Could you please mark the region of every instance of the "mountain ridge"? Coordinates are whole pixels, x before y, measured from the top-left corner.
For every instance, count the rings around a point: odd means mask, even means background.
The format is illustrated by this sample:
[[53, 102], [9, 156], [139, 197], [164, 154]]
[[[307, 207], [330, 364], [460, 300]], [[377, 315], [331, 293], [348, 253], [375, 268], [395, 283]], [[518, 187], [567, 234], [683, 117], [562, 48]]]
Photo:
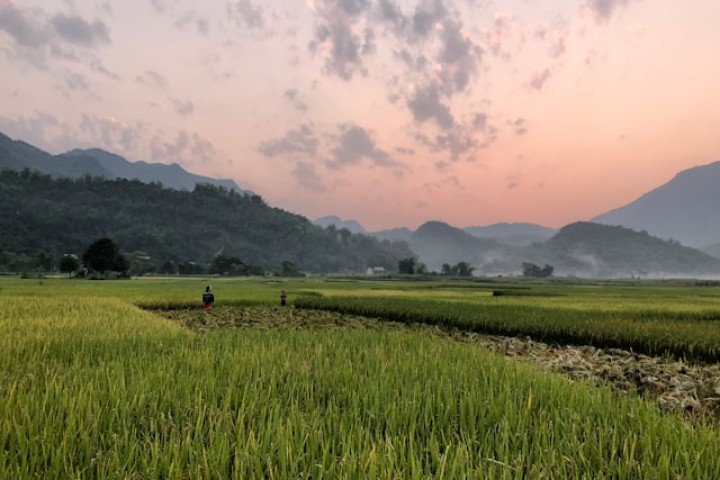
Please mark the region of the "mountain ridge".
[[0, 132], [0, 169], [20, 170], [27, 168], [56, 177], [77, 177], [88, 175], [109, 179], [122, 178], [130, 180], [137, 179], [146, 183], [157, 182], [168, 188], [191, 190], [196, 184], [205, 183], [224, 187], [248, 195], [254, 195], [251, 191], [240, 188], [235, 181], [228, 179], [218, 179], [191, 173], [176, 163], [168, 164], [139, 161], [133, 162], [120, 155], [97, 148], [83, 149], [74, 149], [58, 155], [53, 155], [21, 140], [14, 140]]
[[[274, 250], [279, 246], [298, 262], [303, 262], [302, 248], [315, 252], [317, 246], [330, 245], [339, 251], [314, 257], [305, 267], [314, 262], [322, 269], [352, 267], [356, 272], [366, 267], [382, 266], [388, 271], [394, 270], [391, 259], [414, 255], [432, 270], [440, 270], [443, 264], [469, 262], [481, 274], [521, 274], [523, 262], [554, 265], [557, 275], [623, 276], [644, 275], [714, 275], [720, 273], [720, 261], [711, 255], [720, 251], [720, 232], [716, 240], [711, 234], [716, 227], [714, 222], [704, 221], [706, 231], [701, 231], [705, 252], [682, 245], [677, 240], [688, 241], [684, 238], [662, 237], [655, 229], [632, 227], [595, 222], [575, 222], [557, 230], [530, 223], [499, 223], [483, 227], [458, 228], [438, 220], [425, 222], [414, 231], [404, 227], [367, 234], [363, 226], [355, 220], [343, 220], [336, 216], [321, 217], [312, 222], [299, 215], [271, 213], [281, 211], [267, 206], [261, 199], [220, 180], [189, 174], [181, 166], [127, 161], [124, 157], [99, 149], [76, 149], [54, 156], [20, 140], [13, 140], [0, 133], [0, 167], [16, 171], [19, 179], [36, 177], [25, 171], [40, 166], [69, 181], [76, 188], [84, 182], [89, 186], [103, 178], [126, 178], [141, 169], [135, 180], [103, 184], [113, 193], [119, 190], [151, 192], [168, 186], [157, 176], [190, 178], [204, 202], [215, 202], [217, 196], [240, 202], [228, 193], [249, 197], [243, 207], [256, 212], [262, 210], [274, 218], [276, 233], [262, 231], [257, 238], [246, 238], [237, 230], [239, 221], [246, 228], [254, 228], [254, 224], [226, 213], [206, 228], [213, 232], [211, 240], [203, 236], [180, 209], [164, 206], [159, 215], [172, 224], [174, 216], [189, 223], [179, 229], [195, 235], [194, 245], [201, 249], [204, 261], [221, 252], [240, 252], [254, 261], [277, 264], [279, 257]], [[137, 249], [160, 249], [173, 235], [144, 227], [160, 221], [146, 218], [153, 205], [133, 205], [128, 212], [120, 196], [114, 199], [115, 209], [101, 210], [108, 199], [95, 193], [77, 192], [69, 196], [87, 197], [83, 203], [73, 204], [73, 208], [92, 207], [87, 213], [76, 218], [73, 213], [63, 211], [62, 197], [45, 199], [36, 191], [28, 204], [37, 206], [37, 212], [28, 212], [23, 203], [9, 193], [18, 190], [6, 181], [5, 204], [13, 211], [26, 213], [25, 222], [7, 215], [3, 253], [12, 244], [23, 256], [31, 253], [23, 244], [42, 249], [38, 239], [59, 238], [68, 226], [82, 225], [93, 235], [113, 233]], [[715, 213], [720, 220], [720, 188], [720, 161], [680, 172], [669, 182], [645, 194], [632, 204], [611, 211], [601, 220], [614, 221], [621, 212], [628, 218], [649, 208], [656, 213], [660, 204], [660, 226], [669, 229], [674, 215], [684, 218], [683, 228], [698, 220], [692, 210]], [[315, 237], [312, 241], [302, 240], [298, 233], [290, 234], [279, 244], [273, 236], [287, 227], [283, 222]], [[347, 262], [351, 245], [376, 254]], [[31, 228], [43, 223], [52, 224], [56, 234], [29, 233]], [[136, 217], [148, 224], [137, 231], [129, 221]], [[119, 218], [126, 223], [118, 230], [107, 221]], [[264, 224], [263, 213], [249, 218]], [[69, 221], [58, 223], [53, 218], [73, 217]], [[47, 179], [35, 178], [38, 183], [52, 185]], [[191, 248], [181, 253], [186, 257], [193, 255]], [[172, 237], [174, 243], [184, 243], [179, 238]], [[180, 191], [187, 190], [188, 184], [180, 185]], [[139, 185], [146, 185], [150, 190], [143, 191]], [[207, 211], [223, 211], [217, 206]], [[82, 234], [76, 233], [74, 246]], [[42, 216], [54, 212], [50, 219]]]
[[592, 218], [592, 222], [610, 225], [619, 225], [639, 231], [646, 231], [661, 238], [677, 240], [685, 245], [699, 248], [708, 247], [720, 243], [720, 166], [720, 160], [707, 164], [693, 167], [677, 173], [671, 180], [644, 194], [632, 202]]

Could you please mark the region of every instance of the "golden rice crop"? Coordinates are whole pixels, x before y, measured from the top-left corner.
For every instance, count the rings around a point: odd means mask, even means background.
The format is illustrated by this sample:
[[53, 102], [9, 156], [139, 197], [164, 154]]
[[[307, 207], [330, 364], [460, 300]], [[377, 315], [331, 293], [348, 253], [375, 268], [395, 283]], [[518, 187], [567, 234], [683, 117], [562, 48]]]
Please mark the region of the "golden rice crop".
[[654, 407], [635, 398], [617, 398], [607, 390], [596, 390], [507, 361], [480, 348], [407, 330], [361, 329], [212, 330], [197, 334], [150, 313], [112, 298], [25, 298], [4, 298], [0, 316], [0, 441], [4, 453], [0, 462], [0, 478], [580, 478], [720, 478], [720, 440], [713, 429], [687, 426], [679, 419], [660, 414]]

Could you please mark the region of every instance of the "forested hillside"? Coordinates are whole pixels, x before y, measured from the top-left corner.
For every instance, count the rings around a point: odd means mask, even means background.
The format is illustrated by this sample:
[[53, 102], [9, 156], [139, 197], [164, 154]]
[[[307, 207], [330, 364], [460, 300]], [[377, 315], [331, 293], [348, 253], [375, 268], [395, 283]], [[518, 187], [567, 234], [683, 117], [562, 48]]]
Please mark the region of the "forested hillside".
[[54, 179], [37, 171], [0, 171], [0, 203], [3, 213], [0, 217], [0, 268], [6, 270], [23, 270], [42, 263], [56, 266], [58, 258], [64, 254], [81, 255], [90, 243], [103, 236], [113, 239], [134, 264], [145, 263], [149, 271], [192, 262], [208, 264], [219, 255], [238, 258], [247, 265], [256, 265], [268, 270], [277, 270], [285, 262], [293, 262], [300, 270], [314, 272], [360, 272], [369, 267], [382, 266], [389, 270], [396, 270], [398, 260], [413, 255], [406, 244], [383, 241], [364, 235], [353, 235], [347, 230], [314, 226], [307, 218], [267, 206], [259, 196], [244, 195], [222, 187], [198, 184], [192, 192], [168, 189], [157, 183], [146, 184], [136, 180], [109, 180], [90, 177]]
[[559, 273], [573, 273], [582, 276], [622, 276], [626, 275], [681, 276], [716, 275], [720, 273], [720, 260], [698, 250], [684, 246], [675, 241], [662, 240], [643, 231], [639, 232], [619, 226], [610, 226], [587, 222], [577, 222], [564, 227], [550, 240], [533, 250], [534, 255], [533, 259], [539, 259], [557, 266]]

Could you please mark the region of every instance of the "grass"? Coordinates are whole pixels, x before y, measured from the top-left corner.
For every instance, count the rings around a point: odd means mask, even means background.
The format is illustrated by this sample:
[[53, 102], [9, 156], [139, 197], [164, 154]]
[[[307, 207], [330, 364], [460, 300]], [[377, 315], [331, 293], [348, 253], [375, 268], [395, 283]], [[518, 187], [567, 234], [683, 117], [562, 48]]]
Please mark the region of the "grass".
[[[0, 280], [0, 445], [5, 453], [0, 460], [0, 478], [501, 478], [720, 478], [720, 436], [709, 426], [689, 426], [679, 418], [661, 414], [655, 407], [634, 397], [619, 398], [607, 390], [590, 388], [493, 355], [480, 348], [410, 330], [392, 328], [260, 329], [192, 331], [135, 306], [141, 304], [192, 306], [207, 280], [136, 280], [124, 282], [23, 281]], [[300, 290], [332, 298], [362, 289], [388, 288], [386, 284], [298, 281], [275, 283], [209, 279], [225, 308], [276, 303], [280, 287], [296, 302]], [[628, 293], [626, 312], [639, 312], [642, 298], [655, 309], [661, 296], [676, 297], [681, 310], [694, 311], [689, 296], [675, 291]], [[428, 295], [428, 289], [403, 289], [384, 293], [386, 302], [415, 302]], [[448, 297], [441, 287], [440, 307], [472, 305], [462, 288]], [[337, 326], [346, 321], [342, 315], [307, 311], [308, 320], [315, 315], [334, 315]], [[507, 299], [479, 295], [475, 302]], [[551, 305], [560, 297], [540, 297]], [[622, 291], [609, 292], [623, 303]], [[520, 296], [507, 302], [535, 301]], [[269, 324], [271, 319], [258, 318], [257, 323]], [[706, 311], [701, 301], [695, 311]]]

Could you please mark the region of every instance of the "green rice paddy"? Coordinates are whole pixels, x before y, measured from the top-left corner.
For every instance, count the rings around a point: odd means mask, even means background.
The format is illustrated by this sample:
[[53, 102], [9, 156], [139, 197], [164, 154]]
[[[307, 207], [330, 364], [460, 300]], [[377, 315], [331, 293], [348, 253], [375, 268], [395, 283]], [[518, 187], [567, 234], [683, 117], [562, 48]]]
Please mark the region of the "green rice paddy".
[[[428, 283], [295, 280], [276, 282], [228, 279], [149, 279], [107, 282], [0, 278], [0, 478], [277, 478], [476, 478], [481, 479], [574, 478], [720, 478], [720, 434], [710, 423], [688, 424], [682, 417], [664, 414], [646, 400], [567, 380], [430, 332], [386, 323], [385, 319], [478, 331], [506, 329], [506, 333], [579, 341], [641, 345], [650, 350], [706, 361], [718, 353], [720, 288], [677, 285], [548, 285], [438, 282]], [[207, 283], [213, 284], [218, 303], [214, 312], [199, 311], [200, 294]], [[162, 309], [188, 312], [195, 321], [184, 323], [167, 318]], [[284, 311], [303, 306], [301, 317], [286, 324]], [[244, 328], [231, 328], [221, 319], [244, 317]], [[290, 304], [285, 310], [278, 306], [280, 288], [287, 290]], [[375, 317], [368, 325], [354, 321], [354, 313]], [[527, 293], [492, 295], [508, 289]]]

